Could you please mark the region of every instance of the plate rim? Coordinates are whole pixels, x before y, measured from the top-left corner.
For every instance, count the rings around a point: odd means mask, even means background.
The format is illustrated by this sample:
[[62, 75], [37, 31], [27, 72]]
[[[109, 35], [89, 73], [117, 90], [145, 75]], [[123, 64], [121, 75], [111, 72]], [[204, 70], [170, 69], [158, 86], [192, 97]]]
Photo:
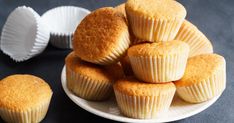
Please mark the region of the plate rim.
[[76, 96], [71, 92], [68, 89], [66, 85], [66, 79], [65, 81], [66, 75], [66, 67], [64, 64], [64, 66], [61, 73], [61, 81], [62, 87], [67, 96], [77, 105], [83, 109], [91, 113], [100, 117], [105, 118], [111, 120], [122, 122], [128, 122], [141, 123], [145, 122], [146, 123], [152, 123], [165, 122], [169, 122], [181, 120], [195, 115], [198, 114], [203, 111], [209, 107], [213, 104], [220, 98], [221, 94], [206, 102], [208, 102], [208, 103], [200, 108], [196, 110], [189, 113], [183, 114], [185, 115], [178, 116], [174, 118], [170, 118], [167, 120], [148, 119], [136, 119], [125, 117], [115, 116], [117, 115], [106, 113], [88, 106], [84, 104], [79, 102], [75, 99], [73, 98], [77, 98], [82, 99], [82, 98]]

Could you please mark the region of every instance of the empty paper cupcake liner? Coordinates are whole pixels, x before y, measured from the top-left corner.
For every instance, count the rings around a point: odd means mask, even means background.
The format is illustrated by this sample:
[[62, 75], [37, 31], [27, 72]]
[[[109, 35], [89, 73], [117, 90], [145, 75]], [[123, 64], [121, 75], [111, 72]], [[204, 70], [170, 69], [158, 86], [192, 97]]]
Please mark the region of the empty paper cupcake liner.
[[0, 45], [1, 49], [4, 53], [8, 55], [14, 60], [18, 62], [27, 60], [41, 53], [46, 47], [48, 43], [49, 39], [49, 32], [47, 29], [46, 24], [42, 21], [40, 17], [32, 8], [23, 6], [15, 9], [9, 16], [3, 28], [1, 36], [1, 41]]
[[42, 19], [46, 22], [49, 28], [51, 37], [50, 39], [50, 43], [54, 46], [58, 48], [67, 48], [71, 49], [73, 48], [72, 43], [73, 33], [74, 35], [75, 30], [78, 25], [83, 19], [84, 17], [90, 13], [90, 11], [86, 9], [78, 7], [72, 6], [60, 6], [62, 7], [57, 7], [52, 9], [48, 11], [42, 15]]
[[220, 70], [218, 71], [214, 74], [208, 78], [196, 84], [195, 84], [188, 86], [181, 86], [183, 87], [177, 86], [177, 94], [184, 100], [188, 102], [194, 103], [198, 103], [206, 101], [213, 98], [214, 97], [219, 95], [223, 92], [226, 87], [226, 68], [222, 69], [224, 70]]
[[113, 93], [112, 82], [108, 82], [95, 80], [92, 79], [87, 76], [81, 75], [77, 73], [72, 71], [72, 70], [68, 68], [66, 69], [67, 79], [67, 85], [69, 89], [70, 90], [75, 94], [78, 96], [88, 100], [103, 100], [109, 98], [112, 93]]

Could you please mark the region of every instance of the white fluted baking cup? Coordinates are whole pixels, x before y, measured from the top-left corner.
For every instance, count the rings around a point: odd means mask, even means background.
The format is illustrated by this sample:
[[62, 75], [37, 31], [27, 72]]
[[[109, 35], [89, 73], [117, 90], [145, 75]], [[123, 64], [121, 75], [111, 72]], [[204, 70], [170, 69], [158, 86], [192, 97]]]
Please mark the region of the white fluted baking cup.
[[78, 7], [72, 6], [62, 6], [54, 8], [50, 10], [49, 10], [42, 15], [42, 19], [46, 22], [49, 28], [51, 37], [50, 42], [52, 45], [58, 48], [68, 48], [72, 49], [72, 41], [73, 35], [78, 24], [82, 21], [84, 17], [90, 13], [90, 11], [86, 9]]
[[8, 55], [14, 60], [18, 62], [24, 61], [29, 59], [41, 53], [46, 47], [48, 43], [49, 39], [49, 32], [46, 27], [46, 24], [42, 21], [40, 17], [32, 8], [24, 6], [23, 6], [16, 8], [9, 16], [3, 28], [1, 36], [1, 40], [0, 45], [1, 49], [4, 53]]

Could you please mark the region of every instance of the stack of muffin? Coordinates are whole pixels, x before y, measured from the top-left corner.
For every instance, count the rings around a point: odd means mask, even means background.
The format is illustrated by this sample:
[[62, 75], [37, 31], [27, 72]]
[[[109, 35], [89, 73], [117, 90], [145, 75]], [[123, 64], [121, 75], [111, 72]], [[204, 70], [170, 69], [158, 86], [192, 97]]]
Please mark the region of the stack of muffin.
[[[85, 18], [76, 29], [73, 42], [74, 51], [67, 56], [66, 61], [67, 87], [78, 96], [88, 100], [97, 101], [104, 100], [111, 96], [113, 90], [119, 107], [122, 113], [129, 117], [143, 119], [155, 118], [164, 114], [168, 111], [175, 93], [177, 91], [178, 95], [185, 101], [193, 103], [198, 103], [206, 101], [221, 94], [225, 88], [226, 82], [226, 66], [225, 59], [221, 56], [213, 53], [213, 49], [211, 43], [202, 32], [191, 23], [185, 20], [186, 14], [186, 10], [181, 4], [176, 1], [170, 0], [128, 0], [127, 2], [115, 8], [109, 7], [101, 8], [94, 11]], [[121, 66], [119, 63], [121, 60]]]

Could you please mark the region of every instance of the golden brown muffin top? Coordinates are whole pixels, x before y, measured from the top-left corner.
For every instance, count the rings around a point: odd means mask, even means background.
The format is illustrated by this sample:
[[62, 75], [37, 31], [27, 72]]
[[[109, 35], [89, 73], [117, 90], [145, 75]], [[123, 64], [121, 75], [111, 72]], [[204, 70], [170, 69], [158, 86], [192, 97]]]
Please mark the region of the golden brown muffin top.
[[174, 41], [163, 42], [153, 43], [146, 43], [135, 45], [129, 48], [128, 51], [128, 56], [158, 56], [162, 56], [171, 55], [179, 53], [188, 53], [189, 51], [189, 45], [184, 42], [176, 40], [172, 40]]
[[136, 79], [137, 78], [132, 77], [128, 77], [117, 81], [114, 85], [114, 89], [121, 92], [129, 95], [138, 96], [150, 96], [155, 95], [159, 93], [165, 93], [173, 91], [177, 90], [176, 89], [175, 85], [171, 82], [162, 84], [155, 84], [145, 83]]
[[43, 80], [35, 76], [31, 75], [23, 75], [20, 74], [16, 75], [12, 75], [7, 77], [0, 81], [0, 108], [6, 108], [10, 110], [17, 110], [24, 111], [32, 108], [36, 108], [47, 102], [51, 98], [52, 94], [52, 91], [48, 84]]
[[74, 52], [72, 52], [66, 57], [66, 61], [65, 59], [67, 69], [71, 69], [73, 71], [82, 75], [87, 76], [93, 79], [101, 81], [110, 81], [112, 82], [120, 78], [122, 78], [124, 74], [122, 69], [120, 65], [119, 64], [115, 64], [107, 66], [103, 66], [83, 61], [79, 58], [76, 56]]
[[120, 13], [115, 9], [111, 7], [104, 7], [106, 8], [101, 8], [94, 11], [90, 14], [85, 17], [78, 26], [75, 32], [73, 42], [74, 50], [77, 55], [82, 59], [86, 61], [93, 62], [91, 61], [99, 60], [111, 54], [113, 50], [117, 48], [122, 42], [125, 35], [129, 35], [128, 33], [128, 29], [125, 18], [124, 17], [122, 13]]
[[191, 32], [189, 33], [193, 33], [193, 34], [198, 36], [199, 38], [200, 36], [200, 40], [204, 42], [206, 44], [207, 48], [211, 50], [212, 53], [213, 51], [213, 47], [211, 43], [207, 37], [193, 24], [187, 20], [185, 20], [182, 24], [180, 29], [179, 32], [175, 39], [177, 40], [181, 40], [181, 39], [177, 37], [179, 34], [184, 32], [184, 30]]
[[125, 4], [126, 3], [123, 3], [115, 7], [116, 10], [121, 13], [126, 17]]
[[128, 13], [132, 13], [136, 14], [140, 16], [142, 16], [142, 15], [154, 18], [165, 19], [184, 19], [186, 15], [186, 9], [181, 4], [176, 1], [172, 0], [128, 0], [126, 3], [126, 12]]
[[221, 56], [217, 54], [203, 54], [201, 55], [195, 56], [188, 59], [187, 66], [183, 77], [179, 80], [175, 82], [176, 86], [190, 86], [190, 85], [202, 82], [202, 81], [207, 79], [212, 75], [218, 70], [224, 69], [224, 68], [226, 64], [224, 57]]

